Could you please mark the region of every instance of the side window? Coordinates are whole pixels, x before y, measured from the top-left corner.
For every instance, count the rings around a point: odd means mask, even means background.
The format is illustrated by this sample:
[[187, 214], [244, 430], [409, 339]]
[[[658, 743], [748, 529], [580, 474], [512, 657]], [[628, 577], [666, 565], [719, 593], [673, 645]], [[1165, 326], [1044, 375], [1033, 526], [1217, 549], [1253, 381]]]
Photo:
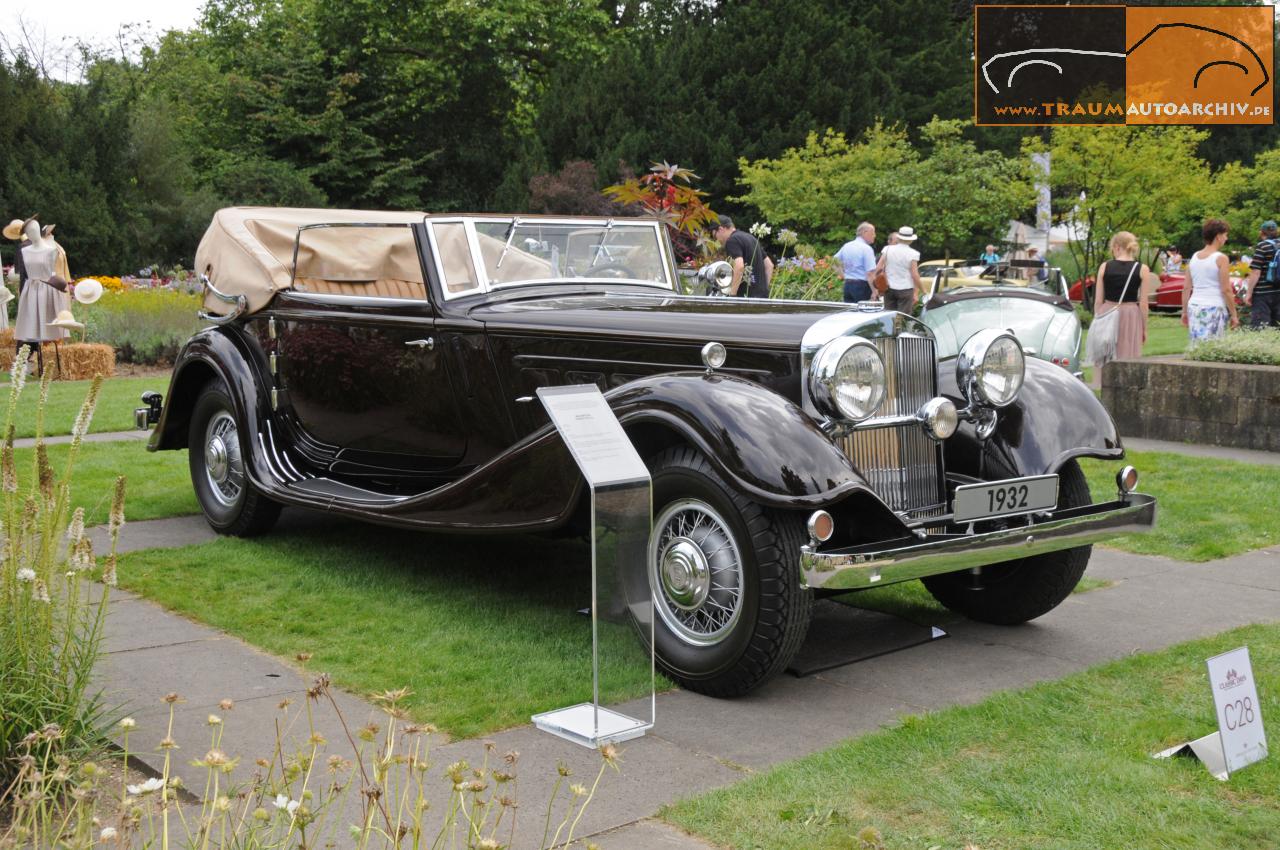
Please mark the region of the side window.
[[384, 227], [355, 224], [305, 228], [300, 234], [293, 288], [298, 291], [329, 295], [425, 300], [426, 290], [413, 234], [408, 225]]
[[477, 288], [479, 283], [472, 259], [469, 245], [463, 222], [433, 223], [432, 226], [442, 271], [445, 290], [448, 294], [456, 294]]

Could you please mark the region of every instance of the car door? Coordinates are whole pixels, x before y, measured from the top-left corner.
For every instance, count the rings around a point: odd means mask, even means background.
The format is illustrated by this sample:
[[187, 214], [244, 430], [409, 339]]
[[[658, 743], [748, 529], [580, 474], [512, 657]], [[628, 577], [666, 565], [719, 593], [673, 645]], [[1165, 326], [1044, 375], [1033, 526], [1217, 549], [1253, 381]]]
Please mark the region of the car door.
[[[382, 277], [353, 281], [339, 281], [299, 276], [292, 290], [280, 294], [273, 312], [277, 322], [277, 379], [286, 392], [289, 411], [306, 438], [327, 447], [335, 459], [330, 471], [373, 474], [380, 470], [405, 473], [448, 469], [465, 455], [467, 437], [461, 425], [444, 346], [439, 344], [435, 315], [419, 273], [417, 281]], [[412, 230], [404, 229], [404, 238], [413, 240]]]

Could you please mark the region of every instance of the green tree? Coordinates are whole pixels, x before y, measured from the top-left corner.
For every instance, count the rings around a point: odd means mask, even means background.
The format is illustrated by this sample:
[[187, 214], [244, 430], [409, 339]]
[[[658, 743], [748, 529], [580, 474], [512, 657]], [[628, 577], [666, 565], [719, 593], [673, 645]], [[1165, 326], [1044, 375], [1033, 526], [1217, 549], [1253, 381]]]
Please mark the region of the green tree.
[[1160, 247], [1179, 242], [1198, 229], [1205, 215], [1222, 213], [1225, 184], [1213, 179], [1207, 162], [1198, 155], [1198, 147], [1209, 137], [1207, 132], [1180, 126], [1099, 128], [1060, 126], [1053, 128], [1047, 146], [1034, 138], [1023, 144], [1026, 152], [1048, 149], [1051, 156], [1049, 184], [1053, 195], [1054, 219], [1070, 227], [1076, 235], [1068, 244], [1079, 267], [1092, 275], [1108, 254], [1108, 243], [1113, 233], [1123, 230], [1134, 233], [1140, 240], [1144, 258], [1151, 262]]
[[756, 207], [771, 223], [795, 226], [805, 237], [832, 246], [848, 240], [859, 222], [866, 219], [883, 228], [899, 225], [909, 217], [912, 207], [899, 191], [883, 192], [881, 184], [898, 179], [903, 169], [916, 163], [918, 157], [901, 126], [886, 126], [879, 120], [854, 143], [842, 133], [829, 129], [821, 136], [810, 132], [803, 147], [787, 148], [778, 159], [739, 160], [740, 182], [748, 191], [731, 199]]
[[910, 206], [910, 223], [920, 232], [924, 246], [949, 258], [954, 254], [971, 253], [981, 243], [1002, 238], [1011, 220], [1022, 217], [1035, 203], [1035, 189], [1031, 179], [1027, 158], [1007, 157], [995, 150], [981, 151], [962, 134], [969, 122], [935, 117], [921, 129], [921, 139], [929, 154], [907, 164], [899, 173], [882, 173], [875, 184], [884, 197], [899, 193]]

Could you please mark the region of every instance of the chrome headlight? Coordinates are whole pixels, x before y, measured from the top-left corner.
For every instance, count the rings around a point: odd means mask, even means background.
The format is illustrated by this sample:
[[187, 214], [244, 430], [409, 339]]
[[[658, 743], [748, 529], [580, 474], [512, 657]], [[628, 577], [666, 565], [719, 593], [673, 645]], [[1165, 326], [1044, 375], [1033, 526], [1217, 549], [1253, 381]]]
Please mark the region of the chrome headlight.
[[809, 379], [810, 395], [819, 411], [828, 416], [857, 422], [868, 418], [880, 407], [886, 392], [885, 366], [880, 354], [869, 341], [857, 337], [840, 337], [826, 344], [814, 358]]
[[1025, 361], [1021, 345], [1010, 332], [987, 328], [974, 334], [962, 345], [957, 361], [957, 383], [971, 405], [976, 401], [998, 408], [1007, 406], [1017, 397], [1025, 376]]

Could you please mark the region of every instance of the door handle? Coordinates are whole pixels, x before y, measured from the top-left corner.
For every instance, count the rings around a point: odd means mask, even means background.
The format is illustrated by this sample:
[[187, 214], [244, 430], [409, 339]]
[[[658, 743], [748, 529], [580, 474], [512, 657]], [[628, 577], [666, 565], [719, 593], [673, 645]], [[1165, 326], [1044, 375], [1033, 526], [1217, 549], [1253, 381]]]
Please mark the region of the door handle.
[[428, 350], [434, 350], [434, 339], [429, 337], [430, 338], [413, 340], [406, 342], [405, 345], [410, 347], [425, 348]]

